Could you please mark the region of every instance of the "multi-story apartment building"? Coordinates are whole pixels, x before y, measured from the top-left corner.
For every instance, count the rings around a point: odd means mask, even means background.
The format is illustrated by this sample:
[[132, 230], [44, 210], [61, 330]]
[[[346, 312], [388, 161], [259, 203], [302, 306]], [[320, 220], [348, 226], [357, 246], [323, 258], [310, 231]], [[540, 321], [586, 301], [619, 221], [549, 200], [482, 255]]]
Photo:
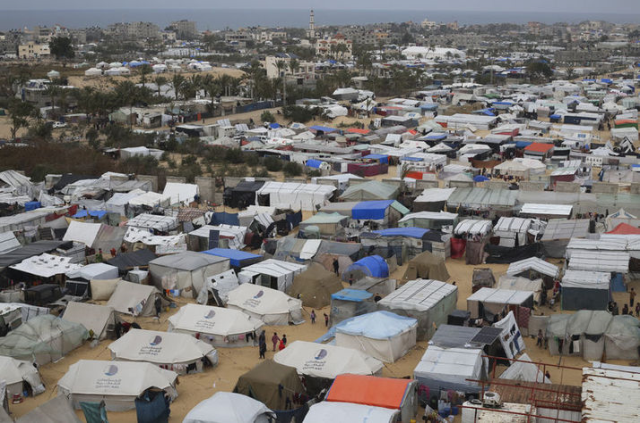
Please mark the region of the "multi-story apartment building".
[[187, 40], [192, 40], [198, 37], [197, 25], [195, 21], [183, 20], [171, 22], [170, 28], [175, 32], [178, 39]]
[[50, 56], [50, 50], [48, 44], [43, 44], [32, 42], [28, 42], [18, 46], [18, 57], [22, 59], [32, 59], [45, 58]]

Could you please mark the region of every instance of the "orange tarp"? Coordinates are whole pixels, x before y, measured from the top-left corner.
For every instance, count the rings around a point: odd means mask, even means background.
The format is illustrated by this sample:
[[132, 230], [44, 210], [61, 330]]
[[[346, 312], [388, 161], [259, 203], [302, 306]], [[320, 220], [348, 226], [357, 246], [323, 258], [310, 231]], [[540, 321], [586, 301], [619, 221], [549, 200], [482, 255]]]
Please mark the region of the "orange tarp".
[[621, 223], [615, 227], [612, 231], [606, 233], [608, 234], [629, 235], [631, 235], [640, 234], [640, 228], [635, 227], [626, 223]]
[[395, 379], [347, 374], [343, 374], [336, 377], [326, 397], [326, 401], [335, 402], [346, 402], [380, 407], [392, 409], [400, 409], [408, 386], [414, 380], [406, 379]]

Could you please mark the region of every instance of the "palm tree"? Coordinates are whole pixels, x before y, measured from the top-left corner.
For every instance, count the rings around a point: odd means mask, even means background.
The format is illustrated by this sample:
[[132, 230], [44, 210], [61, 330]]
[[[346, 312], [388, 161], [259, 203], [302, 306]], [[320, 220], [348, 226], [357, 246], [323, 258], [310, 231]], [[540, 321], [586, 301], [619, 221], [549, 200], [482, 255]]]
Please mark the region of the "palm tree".
[[286, 105], [286, 71], [287, 65], [285, 61], [283, 60], [278, 60], [274, 64], [278, 70], [278, 74], [281, 79], [282, 79], [283, 89], [283, 105]]
[[186, 78], [183, 76], [179, 74], [175, 74], [172, 78], [170, 82], [170, 84], [174, 92], [174, 98], [178, 101], [179, 97], [183, 90], [186, 82]]
[[55, 99], [58, 95], [60, 92], [60, 87], [56, 84], [52, 82], [48, 84], [47, 85], [45, 91], [45, 92], [50, 99], [52, 116], [55, 116]]
[[156, 76], [154, 82], [156, 84], [157, 90], [157, 96], [160, 97], [161, 95], [161, 87], [166, 84], [167, 84], [168, 81], [167, 78], [166, 78], [162, 76]]
[[126, 80], [118, 83], [115, 88], [115, 96], [119, 104], [128, 105], [130, 110], [129, 119], [130, 129], [134, 123], [131, 119], [131, 115], [133, 114], [132, 110], [135, 104], [137, 104], [140, 99], [140, 91], [132, 81]]
[[143, 64], [145, 65], [140, 66], [139, 70], [140, 76], [140, 82], [144, 88], [147, 81], [147, 75], [149, 75], [154, 72], [150, 65], [147, 64]]
[[300, 67], [300, 62], [296, 59], [291, 59], [288, 65], [289, 69], [291, 72], [291, 73], [295, 75], [298, 71]]

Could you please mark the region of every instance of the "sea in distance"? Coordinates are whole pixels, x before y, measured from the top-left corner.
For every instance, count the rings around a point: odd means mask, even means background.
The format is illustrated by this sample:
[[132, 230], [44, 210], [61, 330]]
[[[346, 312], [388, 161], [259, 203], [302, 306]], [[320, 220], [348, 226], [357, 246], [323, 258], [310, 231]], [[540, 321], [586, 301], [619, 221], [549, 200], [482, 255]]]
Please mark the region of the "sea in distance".
[[[96, 9], [74, 10], [3, 10], [0, 14], [0, 31], [7, 31], [13, 29], [31, 28], [37, 25], [52, 26], [57, 24], [71, 28], [81, 28], [95, 26], [106, 27], [111, 23], [143, 21], [155, 23], [163, 28], [173, 21], [184, 19], [196, 21], [198, 30], [221, 30], [227, 28], [233, 29], [252, 26], [275, 27], [307, 27], [309, 18], [309, 10], [302, 9], [154, 9], [123, 9], [101, 10]], [[480, 11], [392, 10], [359, 9], [355, 10], [343, 10], [315, 9], [315, 21], [317, 26], [328, 25], [358, 25], [388, 22], [420, 22], [426, 18], [438, 22], [449, 22], [456, 21], [461, 24], [515, 23], [520, 24], [532, 21], [537, 21], [548, 24], [559, 22], [576, 23], [587, 20], [602, 20], [614, 23], [640, 23], [640, 13], [589, 13], [585, 12], [565, 13], [540, 12]]]

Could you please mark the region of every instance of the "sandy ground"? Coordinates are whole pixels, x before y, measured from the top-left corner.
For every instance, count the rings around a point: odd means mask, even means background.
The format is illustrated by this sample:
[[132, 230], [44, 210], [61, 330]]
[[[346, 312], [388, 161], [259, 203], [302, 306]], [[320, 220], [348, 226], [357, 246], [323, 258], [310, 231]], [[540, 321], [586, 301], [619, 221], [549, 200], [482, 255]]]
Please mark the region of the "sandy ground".
[[[181, 422], [184, 416], [198, 403], [219, 391], [232, 391], [240, 375], [252, 368], [258, 361], [258, 347], [219, 349], [219, 365], [200, 374], [181, 376], [178, 388], [179, 396], [171, 407], [171, 422]], [[81, 359], [110, 360], [109, 341], [102, 341], [93, 349], [88, 342], [58, 362], [45, 365], [40, 369], [43, 380], [47, 388], [45, 394], [32, 398], [27, 398], [22, 404], [10, 405], [15, 418], [20, 416], [57, 395], [56, 383], [66, 372], [70, 365]], [[286, 333], [290, 343], [296, 340], [313, 341], [325, 333], [325, 328], [322, 322], [322, 314], [330, 312], [329, 307], [315, 311], [320, 321], [313, 326], [308, 318], [311, 309], [305, 308], [306, 322], [298, 326], [265, 327], [268, 340], [274, 331], [280, 334]], [[463, 259], [452, 260], [448, 259], [447, 266], [451, 276], [449, 283], [456, 281], [459, 291], [457, 306], [461, 309], [466, 309], [466, 299], [471, 293], [471, 277], [475, 266], [465, 265]], [[423, 340], [404, 357], [395, 363], [385, 365], [382, 376], [399, 378], [411, 376], [415, 367], [429, 344]], [[534, 361], [550, 364], [581, 368], [590, 364], [578, 357], [551, 357], [546, 350], [535, 347], [535, 339], [526, 338], [527, 352]], [[573, 385], [581, 385], [581, 372], [577, 370], [550, 368], [552, 382]], [[162, 314], [159, 322], [151, 318], [138, 318], [124, 317], [130, 321], [137, 321], [144, 329], [157, 330], [166, 330], [168, 325], [168, 317], [179, 309], [174, 308]], [[108, 413], [109, 420], [116, 423], [133, 421], [136, 411]], [[481, 266], [491, 268], [497, 280], [506, 271], [507, 265], [491, 264]], [[614, 293], [615, 300], [620, 304], [628, 302], [628, 293]], [[407, 266], [401, 266], [392, 274], [392, 278], [400, 279]], [[173, 299], [179, 307], [194, 300], [179, 297]], [[547, 307], [535, 312], [553, 313]], [[627, 361], [616, 361], [613, 363], [628, 365]], [[499, 374], [505, 369], [499, 366], [495, 374]], [[273, 351], [268, 351], [267, 358], [273, 358]]]

